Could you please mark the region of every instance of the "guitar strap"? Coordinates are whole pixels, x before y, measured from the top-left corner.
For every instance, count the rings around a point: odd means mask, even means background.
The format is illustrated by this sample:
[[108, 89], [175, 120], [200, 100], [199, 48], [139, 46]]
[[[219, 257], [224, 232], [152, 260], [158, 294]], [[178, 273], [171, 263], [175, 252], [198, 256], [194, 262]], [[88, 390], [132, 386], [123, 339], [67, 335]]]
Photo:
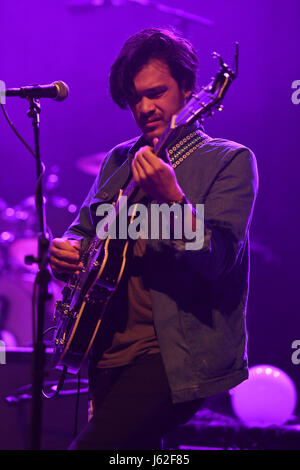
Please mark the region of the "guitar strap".
[[179, 165], [196, 150], [213, 139], [207, 135], [199, 129], [197, 129], [192, 132], [183, 138], [178, 142], [170, 149], [168, 151], [169, 157], [171, 162], [174, 169]]

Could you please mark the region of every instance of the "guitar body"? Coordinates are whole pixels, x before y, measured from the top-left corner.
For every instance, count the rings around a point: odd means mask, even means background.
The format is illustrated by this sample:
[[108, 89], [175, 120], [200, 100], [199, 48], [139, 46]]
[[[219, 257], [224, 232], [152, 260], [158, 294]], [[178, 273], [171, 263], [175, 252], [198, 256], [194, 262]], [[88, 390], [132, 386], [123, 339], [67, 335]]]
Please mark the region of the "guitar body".
[[58, 321], [55, 334], [54, 367], [58, 369], [67, 368], [68, 372], [75, 374], [80, 370], [82, 364], [86, 358], [101, 324], [108, 303], [118, 286], [124, 271], [129, 240], [113, 240], [109, 238], [101, 242], [96, 236], [91, 242], [83, 258], [84, 266], [82, 273], [70, 282], [69, 286], [63, 289], [63, 301], [58, 301], [56, 305], [55, 317]]

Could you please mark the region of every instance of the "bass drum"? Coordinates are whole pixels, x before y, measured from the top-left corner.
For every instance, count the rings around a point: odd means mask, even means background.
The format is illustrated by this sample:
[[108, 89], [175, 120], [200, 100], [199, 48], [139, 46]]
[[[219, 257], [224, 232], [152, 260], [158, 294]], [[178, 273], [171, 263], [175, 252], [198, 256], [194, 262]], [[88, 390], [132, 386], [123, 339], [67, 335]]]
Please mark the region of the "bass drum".
[[[32, 298], [35, 275], [34, 273], [9, 273], [4, 277], [0, 277], [0, 336], [2, 331], [11, 335], [14, 339], [17, 346], [32, 346]], [[44, 323], [44, 331], [50, 327], [55, 326], [53, 315], [55, 307], [55, 302], [61, 298], [61, 291], [64, 284], [55, 280], [50, 282], [49, 287], [49, 291], [53, 297], [47, 302]], [[50, 332], [45, 337], [45, 344], [49, 343], [54, 334]]]

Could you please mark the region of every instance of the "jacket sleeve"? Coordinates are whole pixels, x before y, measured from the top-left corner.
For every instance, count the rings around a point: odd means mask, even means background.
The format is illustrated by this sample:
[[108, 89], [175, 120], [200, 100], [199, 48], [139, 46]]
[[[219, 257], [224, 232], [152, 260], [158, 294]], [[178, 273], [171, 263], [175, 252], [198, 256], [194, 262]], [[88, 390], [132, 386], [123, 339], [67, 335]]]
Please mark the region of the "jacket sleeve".
[[247, 239], [258, 187], [258, 176], [255, 156], [249, 149], [241, 148], [219, 173], [213, 182], [204, 202], [204, 219], [201, 224], [204, 235], [203, 243], [200, 249], [186, 249], [186, 243], [182, 240], [173, 240], [172, 245], [175, 250], [175, 256], [179, 258], [185, 257], [187, 262], [204, 277], [210, 280], [216, 280], [223, 274], [231, 270], [237, 261]]

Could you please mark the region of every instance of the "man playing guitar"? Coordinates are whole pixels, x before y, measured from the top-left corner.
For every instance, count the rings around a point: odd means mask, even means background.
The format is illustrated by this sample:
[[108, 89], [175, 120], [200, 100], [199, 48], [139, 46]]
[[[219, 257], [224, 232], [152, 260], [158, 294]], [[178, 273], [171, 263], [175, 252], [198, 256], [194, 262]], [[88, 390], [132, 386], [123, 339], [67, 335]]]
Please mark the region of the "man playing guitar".
[[186, 249], [185, 231], [180, 240], [171, 235], [169, 239], [150, 239], [142, 236], [129, 242], [126, 266], [117, 290], [107, 305], [103, 321], [90, 352], [90, 377], [91, 419], [69, 449], [159, 449], [162, 437], [176, 426], [189, 420], [200, 407], [205, 397], [223, 392], [237, 385], [248, 377], [246, 344], [247, 340], [245, 320], [248, 291], [248, 275], [249, 228], [257, 191], [258, 179], [254, 154], [244, 146], [227, 140], [208, 137], [198, 123], [188, 124], [159, 152], [155, 149], [173, 118], [189, 103], [196, 90], [197, 55], [191, 44], [185, 39], [168, 30], [153, 28], [138, 32], [126, 41], [110, 71], [110, 89], [112, 97], [121, 108], [129, 107], [142, 133], [140, 137], [118, 145], [109, 152], [91, 189], [76, 219], [61, 238], [53, 240], [50, 253], [52, 271], [56, 277], [80, 276], [84, 268], [82, 255], [86, 241], [95, 237], [98, 205], [115, 201], [119, 189], [125, 187], [131, 175], [139, 189], [131, 199], [150, 207], [152, 203], [185, 206], [184, 221], [192, 231], [196, 229], [196, 204], [204, 204], [203, 243], [199, 249]]

